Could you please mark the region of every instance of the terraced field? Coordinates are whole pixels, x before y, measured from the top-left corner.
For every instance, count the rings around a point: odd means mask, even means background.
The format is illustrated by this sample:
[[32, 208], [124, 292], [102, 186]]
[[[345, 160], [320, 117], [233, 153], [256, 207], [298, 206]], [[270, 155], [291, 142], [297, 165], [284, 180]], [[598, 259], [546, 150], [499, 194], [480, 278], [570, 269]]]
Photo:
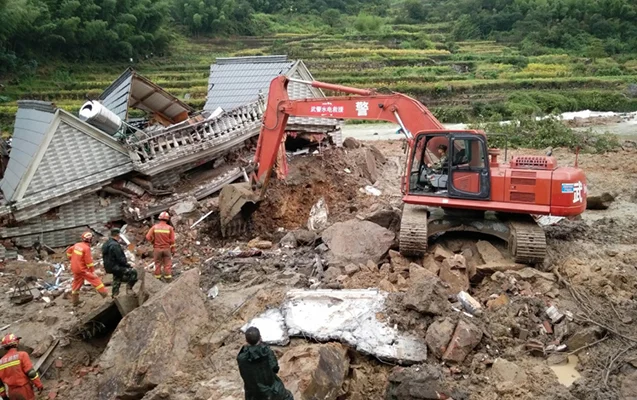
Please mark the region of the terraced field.
[[[418, 98], [444, 122], [459, 122], [479, 118], [492, 120], [512, 117], [516, 112], [525, 114], [572, 111], [583, 109], [626, 111], [637, 111], [637, 62], [634, 57], [589, 59], [557, 54], [524, 57], [513, 47], [489, 41], [458, 42], [450, 45], [447, 41], [448, 25], [438, 24], [425, 26], [403, 25], [386, 26], [375, 34], [352, 33], [336, 35], [314, 34], [282, 34], [261, 38], [243, 38], [188, 41], [183, 39], [173, 46], [170, 56], [152, 58], [135, 63], [134, 67], [141, 73], [197, 108], [201, 108], [205, 102], [209, 66], [217, 56], [235, 56], [284, 54], [304, 60], [317, 79], [351, 86], [384, 88], [405, 93]], [[63, 64], [41, 65], [36, 76], [9, 79], [0, 93], [0, 125], [8, 135], [19, 98], [49, 100], [74, 113], [88, 97], [95, 98], [126, 68], [129, 64]]]

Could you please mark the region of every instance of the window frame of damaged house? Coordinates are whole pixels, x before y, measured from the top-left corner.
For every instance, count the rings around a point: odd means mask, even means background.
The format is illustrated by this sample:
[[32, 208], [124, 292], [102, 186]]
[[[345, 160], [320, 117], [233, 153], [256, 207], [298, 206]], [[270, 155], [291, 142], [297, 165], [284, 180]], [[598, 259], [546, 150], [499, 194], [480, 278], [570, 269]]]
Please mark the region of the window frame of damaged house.
[[[188, 92], [180, 100], [131, 68], [123, 72], [98, 98], [87, 101], [76, 114], [47, 101], [19, 100], [12, 139], [2, 144], [0, 219], [0, 257], [8, 260], [18, 258], [18, 249], [44, 246], [54, 249], [76, 243], [80, 234], [88, 228], [105, 235], [111, 223], [139, 221], [149, 218], [185, 200], [200, 200], [217, 195], [223, 186], [243, 179], [250, 171], [271, 80], [281, 74], [303, 80], [313, 80], [304, 62], [281, 56], [219, 58], [211, 65], [206, 103], [201, 111], [187, 104]], [[299, 118], [291, 117], [287, 127], [286, 152], [288, 157], [315, 153], [326, 145], [342, 145], [342, 120], [319, 118]], [[288, 87], [290, 98], [322, 98], [326, 95], [319, 89], [293, 82]]]

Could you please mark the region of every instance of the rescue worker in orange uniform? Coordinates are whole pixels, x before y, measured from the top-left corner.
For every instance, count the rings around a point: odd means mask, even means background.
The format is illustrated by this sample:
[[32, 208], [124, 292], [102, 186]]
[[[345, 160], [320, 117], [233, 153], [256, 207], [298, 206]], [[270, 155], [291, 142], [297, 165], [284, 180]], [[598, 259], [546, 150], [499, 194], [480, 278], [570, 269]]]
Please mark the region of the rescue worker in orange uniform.
[[[4, 400], [35, 400], [34, 386], [41, 394], [43, 387], [39, 375], [34, 369], [29, 356], [26, 352], [16, 350], [21, 338], [9, 333], [2, 340], [2, 347], [8, 351], [0, 360], [0, 397]], [[5, 388], [5, 384], [8, 388], [8, 396]]]
[[159, 216], [160, 221], [151, 228], [146, 235], [146, 239], [154, 245], [154, 252], [153, 252], [155, 267], [154, 276], [158, 279], [162, 279], [162, 266], [163, 268], [163, 276], [166, 281], [170, 282], [172, 279], [172, 256], [175, 252], [175, 235], [174, 228], [166, 222], [170, 220], [170, 216], [168, 212], [162, 212]]
[[85, 280], [89, 282], [98, 292], [104, 298], [108, 297], [108, 292], [100, 278], [95, 275], [94, 270], [94, 264], [91, 252], [91, 242], [94, 235], [90, 232], [86, 232], [82, 234], [82, 241], [70, 247], [66, 251], [66, 256], [70, 259], [72, 272], [74, 278], [72, 284], [72, 303], [74, 307], [80, 305], [79, 296], [80, 290]]

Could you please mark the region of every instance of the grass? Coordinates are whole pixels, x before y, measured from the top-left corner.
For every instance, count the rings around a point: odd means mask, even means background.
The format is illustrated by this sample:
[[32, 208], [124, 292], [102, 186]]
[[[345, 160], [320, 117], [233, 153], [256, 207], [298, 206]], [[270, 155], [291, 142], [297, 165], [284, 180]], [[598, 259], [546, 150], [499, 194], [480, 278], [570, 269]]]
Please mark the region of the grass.
[[[478, 120], [495, 120], [520, 115], [534, 115], [554, 112], [573, 111], [587, 108], [602, 111], [637, 111], [637, 99], [630, 96], [632, 85], [637, 84], [637, 61], [631, 56], [590, 60], [565, 54], [551, 54], [529, 57], [521, 55], [516, 48], [491, 41], [471, 41], [450, 43], [450, 23], [423, 25], [392, 25], [382, 20], [370, 31], [368, 26], [363, 33], [354, 29], [354, 17], [345, 17], [342, 23], [349, 28], [330, 28], [316, 16], [302, 16], [286, 19], [278, 16], [258, 15], [271, 34], [261, 37], [177, 39], [168, 56], [136, 61], [131, 65], [141, 73], [180, 98], [190, 94], [188, 103], [199, 109], [205, 103], [210, 65], [216, 57], [281, 54], [304, 60], [317, 80], [359, 87], [387, 88], [418, 98], [443, 122], [462, 122]], [[0, 131], [10, 132], [19, 99], [48, 100], [69, 111], [76, 112], [88, 96], [96, 97], [129, 65], [125, 63], [93, 64], [72, 64], [61, 62], [49, 62], [40, 66], [36, 72], [0, 79]]]

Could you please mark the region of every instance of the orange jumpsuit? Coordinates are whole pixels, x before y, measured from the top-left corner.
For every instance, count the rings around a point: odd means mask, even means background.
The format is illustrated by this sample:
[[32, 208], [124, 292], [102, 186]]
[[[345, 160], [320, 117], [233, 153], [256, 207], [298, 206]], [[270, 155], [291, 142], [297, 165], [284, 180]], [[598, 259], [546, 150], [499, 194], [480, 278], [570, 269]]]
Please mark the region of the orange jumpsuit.
[[8, 393], [11, 400], [35, 400], [35, 395], [33, 387], [42, 388], [42, 384], [38, 373], [34, 370], [30, 359], [27, 353], [13, 348], [12, 347], [0, 361], [0, 396], [6, 395], [4, 384], [8, 387]]
[[174, 228], [164, 221], [161, 221], [150, 228], [145, 238], [154, 245], [154, 254], [155, 270], [154, 274], [156, 278], [161, 278], [162, 274], [162, 266], [164, 270], [164, 277], [170, 279], [172, 278], [172, 255], [175, 250], [175, 235]]
[[99, 277], [96, 276], [94, 272], [94, 263], [92, 257], [90, 245], [85, 242], [79, 242], [67, 249], [66, 253], [71, 261], [71, 269], [74, 277], [72, 285], [72, 294], [79, 294], [81, 288], [85, 280], [89, 282], [100, 293], [107, 293], [107, 290]]

